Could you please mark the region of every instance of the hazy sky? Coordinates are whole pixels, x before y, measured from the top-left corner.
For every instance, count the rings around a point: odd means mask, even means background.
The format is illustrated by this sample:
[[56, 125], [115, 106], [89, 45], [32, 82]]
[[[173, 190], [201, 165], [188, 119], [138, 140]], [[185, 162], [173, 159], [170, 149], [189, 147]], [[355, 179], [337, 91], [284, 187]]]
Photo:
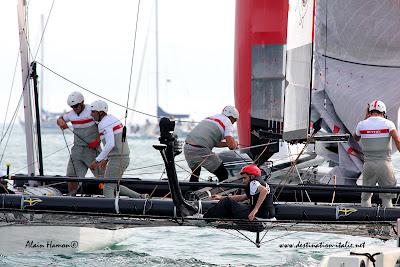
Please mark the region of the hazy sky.
[[[197, 120], [220, 111], [225, 104], [234, 104], [233, 91], [233, 61], [235, 0], [159, 0], [159, 36], [160, 100], [161, 107], [173, 113], [189, 113]], [[134, 0], [116, 0], [112, 1], [98, 0], [56, 0], [49, 18], [44, 38], [44, 55], [43, 64], [76, 83], [114, 101], [125, 104], [127, 99], [132, 51], [138, 2]], [[152, 114], [156, 114], [155, 77], [155, 53], [154, 0], [141, 0], [130, 101], [129, 106], [133, 105], [139, 77], [139, 70], [143, 60], [143, 67], [136, 105], [136, 109]], [[12, 99], [8, 113], [13, 112], [21, 92], [21, 72], [18, 64], [13, 88], [14, 69], [19, 49], [17, 14], [17, 0], [0, 1], [0, 60], [0, 81], [1, 85], [0, 96], [3, 102], [0, 106], [0, 121], [3, 121], [10, 90], [12, 87]], [[65, 101], [69, 93], [76, 90], [82, 91], [89, 103], [98, 98], [76, 87], [45, 69], [42, 79], [44, 90], [44, 108], [53, 111], [62, 111], [68, 108]], [[41, 13], [47, 21], [53, 0], [29, 0], [29, 40], [33, 55], [37, 53], [41, 33]], [[109, 111], [122, 119], [125, 110], [110, 104]], [[144, 57], [146, 36], [147, 32], [149, 36]], [[137, 120], [144, 120], [145, 117], [135, 115]], [[40, 50], [36, 60], [41, 61]]]

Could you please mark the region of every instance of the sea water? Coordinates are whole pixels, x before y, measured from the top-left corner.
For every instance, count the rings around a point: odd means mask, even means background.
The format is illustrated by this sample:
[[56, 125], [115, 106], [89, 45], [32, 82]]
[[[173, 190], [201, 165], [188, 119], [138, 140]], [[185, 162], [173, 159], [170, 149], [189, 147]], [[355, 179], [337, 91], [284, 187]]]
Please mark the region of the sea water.
[[[170, 227], [135, 228], [132, 235], [122, 242], [94, 251], [84, 251], [72, 254], [62, 253], [53, 254], [45, 251], [31, 253], [23, 252], [17, 255], [3, 255], [0, 250], [0, 266], [318, 266], [324, 255], [346, 250], [350, 247], [362, 246], [396, 246], [395, 240], [385, 242], [377, 239], [342, 235], [288, 231], [270, 231], [263, 237], [261, 249], [256, 247], [237, 232], [204, 227], [174, 226]], [[130, 177], [140, 177], [150, 179], [158, 179], [165, 177], [163, 164], [160, 154], [151, 145], [158, 143], [157, 138], [128, 139], [131, 150], [131, 162], [125, 174]], [[44, 130], [42, 135], [44, 164], [45, 175], [56, 175], [65, 174], [69, 153], [67, 146], [72, 143], [73, 137], [68, 130], [63, 134], [61, 130]], [[15, 125], [9, 138], [4, 138], [0, 148], [1, 158], [1, 168], [5, 170], [5, 164], [10, 164], [11, 173], [26, 173], [25, 137], [20, 126]], [[187, 179], [190, 175], [182, 154], [176, 158], [178, 175], [181, 180]], [[246, 233], [253, 241], [256, 234], [250, 233]], [[395, 155], [395, 168], [399, 162], [398, 155]], [[210, 173], [202, 172], [202, 177], [207, 178]]]

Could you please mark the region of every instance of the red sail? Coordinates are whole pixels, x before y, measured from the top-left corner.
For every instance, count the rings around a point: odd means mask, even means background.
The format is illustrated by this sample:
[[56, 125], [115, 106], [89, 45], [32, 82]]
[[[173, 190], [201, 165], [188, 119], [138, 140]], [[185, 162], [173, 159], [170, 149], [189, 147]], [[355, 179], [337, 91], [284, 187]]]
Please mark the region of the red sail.
[[[263, 116], [256, 114], [267, 113], [270, 111], [264, 111], [262, 103], [254, 103], [258, 95], [252, 92], [252, 82], [254, 78], [255, 67], [261, 66], [261, 68], [268, 69], [277, 60], [283, 65], [282, 70], [284, 76], [284, 59], [285, 55], [284, 46], [286, 44], [288, 7], [288, 0], [236, 0], [235, 50], [235, 61], [234, 65], [235, 79], [234, 83], [235, 91], [235, 103], [240, 113], [240, 118], [238, 122], [238, 128], [240, 144], [247, 146], [254, 145], [251, 140], [252, 122], [252, 117], [257, 119]], [[283, 117], [281, 122], [276, 123], [274, 127], [280, 128]], [[280, 51], [271, 53], [267, 51], [271, 46], [274, 51]], [[279, 90], [283, 90], [284, 86], [279, 86]], [[257, 55], [265, 55], [264, 59]], [[283, 115], [283, 106], [281, 112]], [[282, 82], [285, 81], [283, 76]]]

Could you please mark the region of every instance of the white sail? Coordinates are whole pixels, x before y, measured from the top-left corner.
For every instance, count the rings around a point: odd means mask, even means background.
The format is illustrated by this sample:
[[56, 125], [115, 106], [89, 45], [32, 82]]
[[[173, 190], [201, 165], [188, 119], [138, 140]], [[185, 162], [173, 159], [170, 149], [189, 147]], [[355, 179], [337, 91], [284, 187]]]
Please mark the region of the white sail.
[[[382, 100], [386, 105], [388, 118], [398, 124], [398, 115], [400, 104], [400, 98], [395, 96], [399, 93], [400, 75], [400, 36], [398, 32], [400, 28], [400, 6], [399, 1], [391, 0], [373, 1], [365, 0], [321, 0], [316, 3], [315, 30], [315, 48], [314, 53], [315, 65], [314, 88], [312, 98], [312, 122], [322, 116], [323, 122], [323, 128], [329, 132], [338, 133], [353, 133], [358, 122], [364, 118], [367, 104], [376, 99]], [[362, 169], [362, 157], [361, 148], [353, 139], [350, 143], [338, 144], [338, 153], [332, 153], [332, 149], [319, 151], [330, 159], [340, 165], [334, 168], [338, 176], [358, 177]]]
[[310, 0], [306, 1], [290, 0], [289, 5], [287, 39], [287, 59], [286, 74], [287, 86], [285, 92], [285, 112], [283, 139], [287, 140], [298, 139], [306, 139], [309, 127], [309, 110], [311, 83], [313, 31], [313, 21], [314, 1]]
[[[25, 13], [26, 5], [26, 1], [19, 0], [17, 8], [18, 12], [19, 37], [20, 41], [21, 64], [22, 78], [23, 91], [24, 101], [24, 110], [25, 128], [26, 138], [27, 158], [28, 174], [33, 175], [38, 174], [37, 165], [37, 156], [34, 138], [34, 131], [33, 106], [32, 96], [33, 94], [33, 90], [30, 83], [31, 67], [28, 50], [29, 48], [28, 43], [27, 24], [26, 11]], [[36, 184], [36, 182], [32, 181], [31, 184]]]

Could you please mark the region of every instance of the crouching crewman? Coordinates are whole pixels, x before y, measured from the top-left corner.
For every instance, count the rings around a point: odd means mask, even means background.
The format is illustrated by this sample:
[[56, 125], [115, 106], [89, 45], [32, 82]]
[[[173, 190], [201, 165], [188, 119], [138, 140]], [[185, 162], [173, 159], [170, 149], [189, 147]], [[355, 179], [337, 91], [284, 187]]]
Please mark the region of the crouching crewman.
[[[131, 153], [127, 142], [122, 142], [123, 125], [117, 118], [110, 114], [107, 114], [108, 110], [107, 103], [101, 100], [96, 100], [91, 105], [91, 115], [96, 122], [98, 122], [98, 129], [101, 141], [102, 141], [104, 146], [101, 152], [91, 164], [90, 167], [93, 168], [100, 167], [101, 169], [105, 169], [104, 178], [121, 178], [124, 172], [128, 166], [130, 161], [129, 154]], [[103, 191], [104, 196], [110, 198], [114, 198], [115, 196], [116, 183], [105, 183]], [[119, 186], [120, 191], [120, 195], [124, 195], [133, 198], [141, 198], [140, 194], [122, 185]]]
[[[248, 218], [248, 220], [253, 221], [256, 217], [266, 219], [275, 219], [275, 210], [273, 204], [273, 195], [271, 192], [270, 188], [261, 177], [261, 171], [256, 165], [248, 165], [241, 169], [240, 173], [243, 177], [243, 181], [246, 186], [245, 190], [245, 194], [240, 195], [228, 196], [213, 195], [212, 198], [215, 199], [220, 200], [216, 205], [211, 208], [204, 214], [204, 218], [216, 218], [239, 219], [244, 219]], [[249, 204], [239, 203], [246, 200], [250, 200]]]

